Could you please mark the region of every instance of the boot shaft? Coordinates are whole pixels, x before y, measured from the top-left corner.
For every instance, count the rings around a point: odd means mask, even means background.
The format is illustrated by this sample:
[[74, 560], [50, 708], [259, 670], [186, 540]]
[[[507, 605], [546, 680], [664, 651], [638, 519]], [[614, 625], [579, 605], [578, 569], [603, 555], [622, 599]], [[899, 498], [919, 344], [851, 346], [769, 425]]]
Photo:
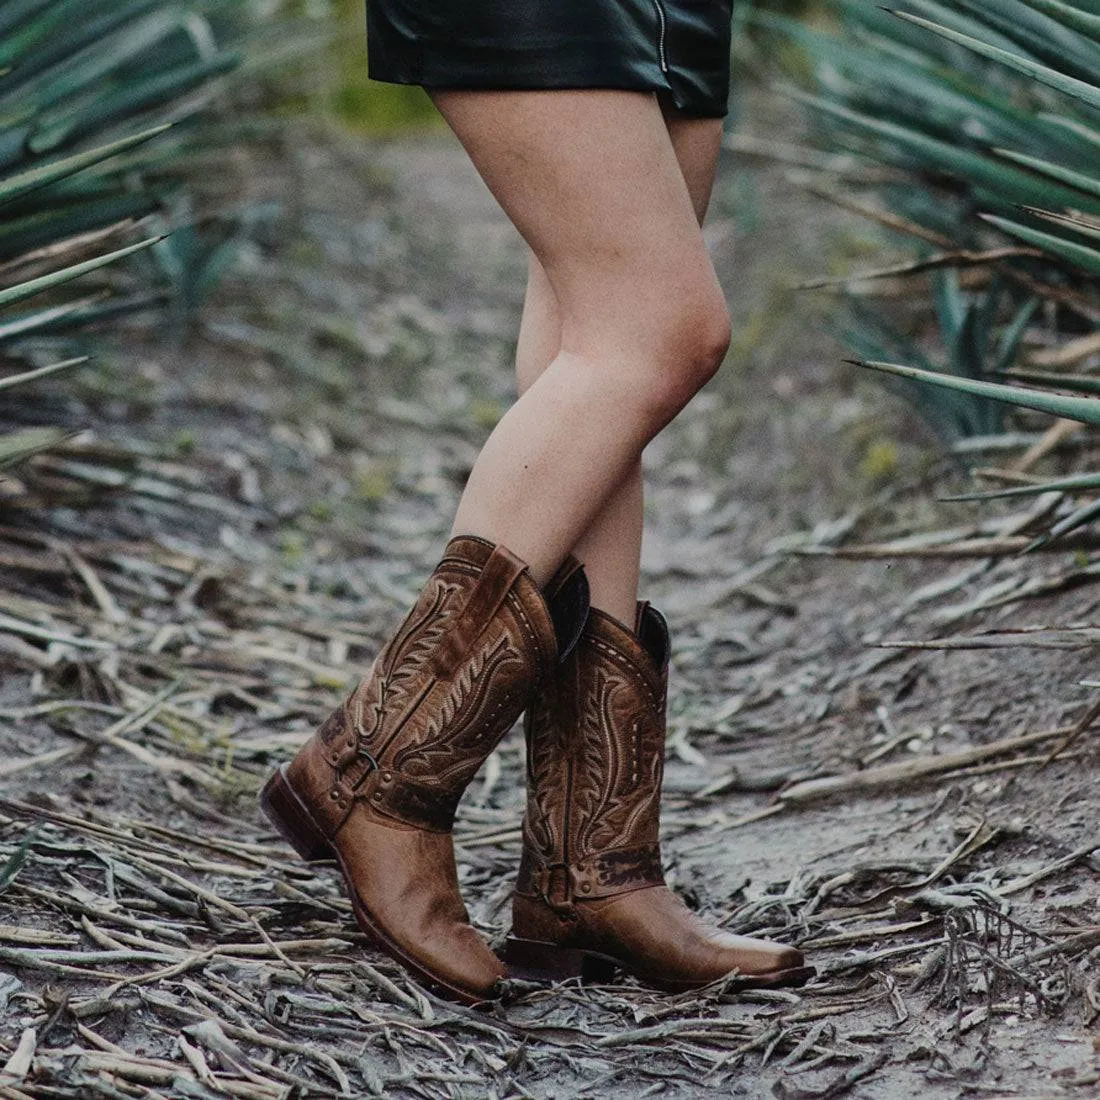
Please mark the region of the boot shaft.
[[578, 644], [546, 686], [537, 691], [527, 713], [528, 799], [524, 825], [524, 845], [518, 893], [543, 897], [560, 906], [572, 900], [606, 897], [662, 881], [658, 838], [660, 793], [663, 774], [669, 637], [663, 617], [646, 603], [639, 604], [633, 632], [598, 609], [591, 610]]
[[[548, 681], [564, 650], [574, 641], [588, 604], [582, 573], [559, 596], [565, 609], [549, 607], [522, 561], [505, 548], [475, 537], [453, 538], [416, 602], [356, 689], [329, 717], [291, 765], [291, 780], [322, 809], [326, 827], [337, 830], [357, 803], [394, 822], [439, 832], [449, 831], [457, 804], [470, 780], [539, 686]], [[556, 633], [553, 612], [561, 621]]]

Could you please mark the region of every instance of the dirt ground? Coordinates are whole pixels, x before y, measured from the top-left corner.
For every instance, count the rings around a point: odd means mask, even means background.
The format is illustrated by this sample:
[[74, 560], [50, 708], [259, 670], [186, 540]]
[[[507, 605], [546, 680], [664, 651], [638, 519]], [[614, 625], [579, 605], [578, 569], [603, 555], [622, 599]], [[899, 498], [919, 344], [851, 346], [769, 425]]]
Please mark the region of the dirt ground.
[[[45, 390], [52, 415], [95, 432], [36, 474], [61, 478], [122, 469], [132, 492], [96, 509], [55, 508], [48, 528], [3, 513], [6, 580], [0, 606], [0, 962], [0, 1096], [691, 1096], [907, 1098], [1100, 1096], [1100, 837], [1096, 739], [1086, 729], [1053, 763], [1044, 761], [1093, 702], [1095, 595], [1084, 551], [1018, 558], [843, 558], [834, 550], [936, 528], [1008, 527], [1010, 512], [934, 503], [935, 492], [965, 483], [901, 406], [845, 363], [832, 335], [836, 299], [785, 290], [798, 279], [872, 262], [883, 247], [863, 222], [808, 200], [777, 166], [732, 153], [725, 160], [707, 236], [730, 300], [736, 336], [726, 368], [648, 452], [644, 593], [669, 617], [674, 643], [663, 847], [669, 882], [713, 921], [799, 943], [820, 971], [805, 991], [668, 997], [633, 985], [512, 989], [502, 1006], [470, 1012], [425, 995], [361, 942], [332, 868], [301, 866], [258, 814], [254, 795], [269, 770], [309, 734], [396, 623], [437, 557], [472, 457], [511, 397], [509, 362], [522, 292], [523, 250], [456, 145], [444, 134], [381, 144], [316, 133], [293, 135], [249, 196], [280, 204], [184, 344], [134, 327], [76, 391]], [[522, 743], [514, 730], [466, 796], [456, 836], [464, 890], [474, 921], [494, 938], [505, 934], [522, 810]], [[878, 783], [827, 794], [808, 780], [859, 774]], [[940, 761], [941, 770], [890, 782], [882, 767]], [[774, 107], [746, 104], [742, 125], [765, 133]], [[987, 755], [951, 756], [1027, 735], [1035, 738]], [[949, 638], [959, 649], [879, 645]], [[989, 649], [983, 631], [1014, 644]]]

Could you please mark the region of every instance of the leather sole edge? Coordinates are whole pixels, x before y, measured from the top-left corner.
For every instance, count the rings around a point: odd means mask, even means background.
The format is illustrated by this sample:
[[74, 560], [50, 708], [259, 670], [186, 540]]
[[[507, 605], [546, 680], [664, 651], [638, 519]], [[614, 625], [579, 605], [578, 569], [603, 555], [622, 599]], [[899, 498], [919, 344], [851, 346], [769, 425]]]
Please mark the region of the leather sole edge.
[[[614, 956], [575, 947], [567, 947], [548, 942], [508, 936], [502, 957], [515, 976], [529, 980], [554, 982], [578, 978], [584, 983], [593, 982], [601, 983], [612, 980], [615, 970], [621, 970], [647, 985], [667, 992], [680, 993], [705, 988], [722, 978], [705, 981], [678, 981], [652, 976]], [[762, 989], [800, 987], [816, 975], [816, 969], [810, 965], [760, 975], [730, 978], [728, 988], [734, 991]]]

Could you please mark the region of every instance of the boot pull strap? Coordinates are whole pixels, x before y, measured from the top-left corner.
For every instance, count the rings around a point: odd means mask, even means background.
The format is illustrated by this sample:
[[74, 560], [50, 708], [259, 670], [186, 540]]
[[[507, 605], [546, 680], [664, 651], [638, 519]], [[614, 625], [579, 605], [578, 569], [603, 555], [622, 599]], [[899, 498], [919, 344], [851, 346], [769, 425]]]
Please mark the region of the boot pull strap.
[[447, 679], [453, 674], [506, 598], [519, 575], [527, 568], [526, 563], [501, 545], [497, 545], [486, 561], [479, 577], [453, 624], [436, 649], [432, 659], [432, 668], [436, 678]]
[[578, 572], [583, 569], [583, 563], [573, 555], [569, 553], [545, 587], [544, 592], [547, 600], [557, 595], [574, 576]]
[[555, 633], [558, 661], [563, 662], [575, 647], [583, 630], [589, 609], [589, 584], [581, 561], [569, 554], [546, 587], [544, 592]]

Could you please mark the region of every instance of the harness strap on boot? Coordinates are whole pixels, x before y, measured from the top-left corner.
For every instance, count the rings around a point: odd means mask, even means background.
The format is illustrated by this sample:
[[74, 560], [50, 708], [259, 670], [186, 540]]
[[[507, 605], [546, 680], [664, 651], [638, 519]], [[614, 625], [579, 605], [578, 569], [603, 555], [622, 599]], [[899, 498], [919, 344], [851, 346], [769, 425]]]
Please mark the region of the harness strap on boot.
[[568, 906], [576, 901], [601, 899], [664, 883], [659, 843], [651, 843], [632, 848], [604, 851], [579, 864], [545, 863], [527, 847], [523, 849], [516, 889], [521, 894], [540, 897], [554, 907]]

